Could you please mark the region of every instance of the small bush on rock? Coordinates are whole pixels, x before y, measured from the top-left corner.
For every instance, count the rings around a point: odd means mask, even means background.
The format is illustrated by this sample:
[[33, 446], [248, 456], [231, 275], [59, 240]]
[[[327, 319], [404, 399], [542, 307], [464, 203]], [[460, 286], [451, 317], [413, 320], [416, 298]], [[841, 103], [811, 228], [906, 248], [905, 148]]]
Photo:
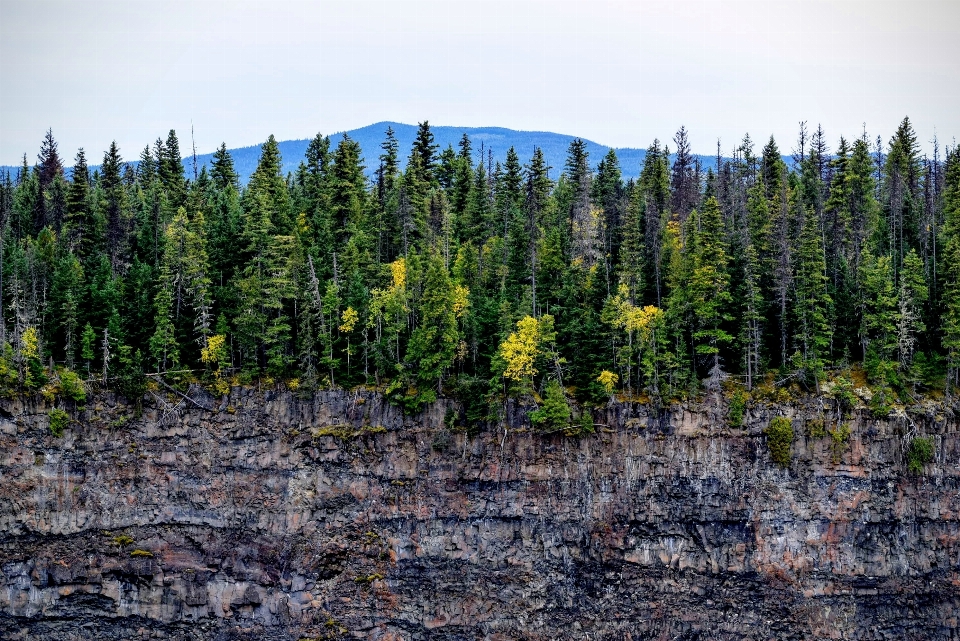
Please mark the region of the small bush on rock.
[[906, 455], [907, 461], [907, 465], [909, 472], [918, 475], [923, 473], [923, 467], [934, 460], [934, 450], [933, 439], [929, 437], [915, 437], [911, 442]]
[[571, 422], [571, 411], [563, 389], [559, 382], [551, 380], [547, 383], [542, 406], [538, 409], [530, 413], [531, 422], [540, 429], [547, 432], [569, 429]]
[[831, 444], [832, 460], [834, 464], [839, 463], [843, 453], [848, 444], [851, 433], [850, 427], [845, 424], [839, 424], [827, 431], [831, 437]]
[[742, 427], [747, 401], [747, 395], [743, 390], [737, 389], [730, 398], [728, 412], [728, 423], [730, 427], [737, 428]]
[[794, 435], [790, 419], [785, 417], [775, 417], [764, 431], [767, 436], [767, 443], [773, 461], [782, 467], [789, 467], [791, 459], [790, 452], [790, 448]]
[[69, 422], [69, 415], [62, 409], [55, 408], [50, 410], [48, 414], [49, 418], [49, 426], [52, 433], [57, 438], [62, 437], [64, 431]]
[[86, 399], [86, 393], [82, 379], [74, 372], [68, 369], [64, 369], [59, 372], [60, 385], [61, 393], [66, 397], [78, 403], [83, 403]]

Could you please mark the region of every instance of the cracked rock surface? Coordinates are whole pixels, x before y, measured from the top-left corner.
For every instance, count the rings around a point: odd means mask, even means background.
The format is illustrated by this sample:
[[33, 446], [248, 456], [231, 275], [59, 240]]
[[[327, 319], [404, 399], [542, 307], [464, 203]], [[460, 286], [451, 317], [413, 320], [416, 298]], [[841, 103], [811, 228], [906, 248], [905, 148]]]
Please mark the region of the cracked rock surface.
[[[454, 639], [960, 639], [960, 443], [956, 421], [932, 416], [916, 424], [936, 442], [936, 457], [920, 477], [906, 474], [902, 420], [854, 417], [850, 442], [837, 453], [828, 438], [804, 436], [802, 408], [752, 409], [742, 429], [728, 429], [717, 412], [681, 409], [657, 416], [641, 405], [614, 402], [594, 414], [599, 433], [580, 439], [530, 433], [518, 408], [508, 408], [507, 423], [516, 427], [467, 436], [444, 428], [451, 405], [439, 402], [417, 416], [405, 416], [374, 392], [323, 392], [306, 401], [291, 393], [235, 388], [223, 399], [195, 396], [175, 413], [146, 404], [142, 416], [110, 393], [95, 396], [58, 439], [48, 431], [48, 406], [41, 400], [4, 400], [0, 407], [0, 638], [13, 640], [246, 639], [284, 640], [358, 638], [387, 640]], [[790, 469], [771, 463], [762, 430], [777, 412], [795, 417]]]

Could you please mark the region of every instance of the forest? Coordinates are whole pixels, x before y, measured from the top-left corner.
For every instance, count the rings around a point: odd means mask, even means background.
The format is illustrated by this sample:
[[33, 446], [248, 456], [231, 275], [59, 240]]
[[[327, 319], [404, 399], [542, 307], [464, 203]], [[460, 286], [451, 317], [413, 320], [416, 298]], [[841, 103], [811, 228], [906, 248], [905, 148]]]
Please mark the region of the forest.
[[156, 384], [179, 388], [195, 382], [220, 395], [236, 384], [282, 385], [303, 395], [325, 388], [371, 387], [412, 413], [441, 396], [460, 399], [469, 426], [496, 420], [508, 398], [529, 408], [531, 421], [545, 429], [569, 429], [572, 408], [598, 406], [615, 396], [663, 407], [720, 389], [739, 398], [787, 398], [792, 394], [827, 394], [848, 403], [855, 385], [870, 390], [871, 408], [880, 413], [923, 397], [952, 398], [960, 370], [960, 150], [934, 144], [932, 157], [923, 154], [911, 122], [905, 118], [888, 141], [863, 135], [830, 143], [821, 128], [811, 131], [803, 122], [788, 159], [772, 137], [759, 150], [749, 135], [705, 172], [691, 151], [688, 130], [681, 128], [668, 144], [652, 141], [637, 180], [623, 180], [617, 155], [590, 159], [581, 140], [571, 143], [559, 180], [551, 181], [542, 152], [522, 160], [512, 150], [496, 164], [464, 135], [457, 148], [439, 149], [425, 120], [410, 150], [402, 150], [388, 128], [378, 158], [364, 159], [355, 140], [315, 136], [297, 170], [283, 176], [277, 142], [272, 136], [263, 144], [258, 167], [246, 185], [240, 184], [225, 144], [217, 152], [209, 170], [186, 170], [175, 131], [149, 145], [130, 163], [112, 143], [94, 172], [81, 148], [68, 169], [50, 130], [42, 141], [36, 163], [0, 177], [0, 394], [41, 394], [79, 401], [90, 386], [109, 387], [136, 403]]

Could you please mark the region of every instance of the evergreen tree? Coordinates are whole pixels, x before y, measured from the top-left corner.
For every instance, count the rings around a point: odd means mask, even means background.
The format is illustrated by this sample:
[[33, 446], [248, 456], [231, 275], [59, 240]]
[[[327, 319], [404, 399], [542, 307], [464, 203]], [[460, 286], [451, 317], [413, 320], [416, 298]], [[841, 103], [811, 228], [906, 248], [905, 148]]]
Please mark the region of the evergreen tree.
[[129, 244], [127, 234], [132, 215], [126, 190], [122, 182], [123, 163], [117, 145], [113, 141], [105, 155], [101, 166], [100, 189], [101, 199], [99, 205], [101, 215], [106, 224], [106, 234], [107, 250], [113, 271], [118, 274], [127, 268]]
[[565, 177], [571, 190], [565, 207], [568, 212], [568, 219], [571, 259], [591, 267], [600, 256], [599, 237], [599, 212], [591, 205], [590, 192], [592, 179], [588, 163], [589, 154], [586, 150], [586, 143], [578, 138], [570, 143], [565, 168]]
[[141, 153], [136, 172], [137, 176], [137, 181], [142, 189], [147, 189], [151, 186], [153, 182], [159, 178], [159, 172], [157, 163], [148, 144]]
[[232, 156], [226, 148], [225, 142], [214, 152], [211, 165], [211, 177], [216, 187], [221, 190], [225, 189], [228, 185], [236, 187], [239, 179], [234, 167]]
[[859, 265], [861, 324], [861, 338], [865, 368], [873, 381], [883, 384], [889, 383], [889, 376], [895, 369], [895, 359], [898, 347], [897, 316], [897, 298], [891, 257], [887, 255], [874, 256], [869, 250], [865, 250]]
[[943, 202], [944, 222], [943, 233], [943, 249], [938, 273], [941, 279], [941, 286], [943, 310], [941, 324], [942, 339], [941, 343], [946, 355], [948, 371], [946, 394], [952, 395], [953, 389], [960, 384], [960, 148], [956, 147], [947, 154], [945, 162]]
[[691, 216], [691, 232], [689, 252], [691, 261], [690, 282], [686, 285], [689, 289], [690, 311], [693, 320], [692, 335], [695, 354], [712, 356], [713, 368], [719, 368], [721, 348], [732, 341], [732, 337], [725, 328], [726, 322], [732, 320], [728, 310], [732, 299], [729, 287], [728, 256], [724, 241], [723, 225], [718, 202], [712, 197], [706, 200], [701, 215], [694, 212]]
[[63, 175], [63, 165], [58, 152], [58, 147], [52, 133], [52, 129], [48, 129], [41, 145], [41, 149], [38, 155], [38, 167], [40, 186], [41, 190], [45, 190], [49, 188], [56, 177]]
[[796, 269], [794, 282], [795, 298], [793, 306], [795, 329], [794, 342], [801, 359], [802, 367], [819, 389], [819, 381], [825, 362], [829, 359], [833, 327], [830, 323], [832, 301], [828, 293], [825, 261], [821, 237], [814, 212], [807, 208], [800, 234], [796, 257]]
[[418, 325], [411, 334], [405, 360], [405, 371], [412, 372], [417, 391], [417, 402], [428, 403], [436, 399], [436, 392], [440, 391], [444, 374], [453, 363], [459, 339], [454, 302], [454, 293], [447, 268], [438, 252], [431, 252], [427, 259], [427, 265], [423, 285], [423, 292], [418, 303]]
[[293, 225], [289, 210], [289, 198], [286, 183], [281, 173], [282, 160], [277, 142], [272, 134], [261, 148], [261, 155], [256, 169], [251, 176], [247, 189], [244, 194], [244, 208], [248, 211], [261, 207], [269, 216], [271, 224], [281, 233], [289, 232]]
[[675, 159], [671, 170], [670, 185], [671, 197], [669, 206], [673, 216], [682, 223], [697, 204], [700, 188], [695, 169], [695, 160], [692, 154], [687, 130], [682, 125], [674, 137], [676, 148]]
[[911, 248], [919, 249], [919, 224], [922, 205], [922, 198], [919, 192], [920, 166], [919, 151], [915, 133], [908, 117], [904, 118], [890, 142], [890, 148], [885, 162], [883, 187], [885, 220], [884, 237], [884, 248], [889, 251], [893, 259], [894, 270], [897, 274], [904, 257]]
[[157, 160], [160, 180], [167, 192], [170, 201], [174, 207], [180, 206], [184, 203], [186, 195], [186, 184], [178, 139], [175, 131], [171, 129], [164, 144], [160, 145], [158, 140], [158, 151]]
[[913, 361], [918, 338], [926, 329], [923, 319], [923, 310], [928, 298], [928, 289], [924, 273], [923, 263], [915, 249], [911, 249], [905, 257], [900, 274], [900, 280], [898, 292], [898, 362], [902, 370], [908, 370]]

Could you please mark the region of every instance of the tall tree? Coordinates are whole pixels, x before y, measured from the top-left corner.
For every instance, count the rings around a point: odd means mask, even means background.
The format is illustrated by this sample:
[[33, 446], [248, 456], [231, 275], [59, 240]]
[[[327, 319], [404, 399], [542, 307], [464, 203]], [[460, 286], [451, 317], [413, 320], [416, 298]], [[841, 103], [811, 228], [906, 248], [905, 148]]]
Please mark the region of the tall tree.
[[687, 130], [682, 126], [674, 136], [675, 152], [675, 159], [671, 170], [670, 187], [671, 192], [670, 209], [673, 216], [682, 223], [697, 204], [700, 189], [695, 170], [695, 159], [692, 153]]

